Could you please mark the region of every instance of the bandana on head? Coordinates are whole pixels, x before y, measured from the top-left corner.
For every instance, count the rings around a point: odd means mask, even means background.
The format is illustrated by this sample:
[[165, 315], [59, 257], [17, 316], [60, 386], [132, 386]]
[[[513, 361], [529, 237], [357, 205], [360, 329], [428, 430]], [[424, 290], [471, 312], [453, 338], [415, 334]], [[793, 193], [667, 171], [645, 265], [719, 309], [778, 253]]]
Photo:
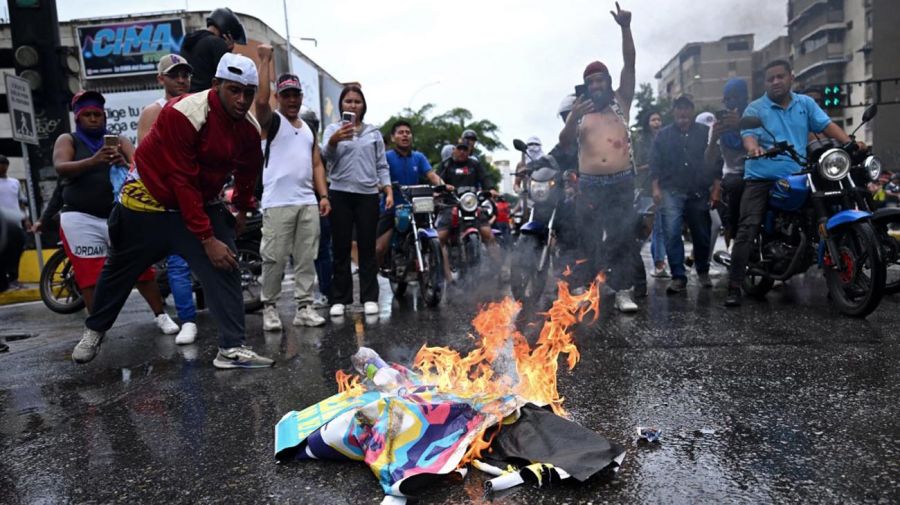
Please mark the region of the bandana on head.
[[[74, 104], [73, 110], [76, 120], [76, 130], [73, 135], [77, 136], [84, 144], [88, 146], [92, 153], [95, 153], [103, 147], [103, 136], [109, 133], [106, 128], [105, 113], [103, 105], [100, 101], [92, 97], [85, 97]], [[83, 127], [79, 119], [80, 115], [88, 110], [98, 111], [104, 115], [104, 122], [100, 127], [91, 129]]]
[[607, 69], [606, 65], [599, 61], [595, 61], [588, 64], [584, 70], [583, 75], [585, 79], [590, 75], [600, 73], [609, 74], [608, 67]]

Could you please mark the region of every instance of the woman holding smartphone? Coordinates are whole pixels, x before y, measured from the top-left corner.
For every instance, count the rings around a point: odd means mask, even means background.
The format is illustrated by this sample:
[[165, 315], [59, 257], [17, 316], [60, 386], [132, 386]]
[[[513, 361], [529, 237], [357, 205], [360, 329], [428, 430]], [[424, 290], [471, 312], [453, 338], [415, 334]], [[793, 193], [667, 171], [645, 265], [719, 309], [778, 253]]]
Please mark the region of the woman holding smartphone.
[[356, 85], [344, 87], [340, 96], [339, 105], [342, 121], [328, 126], [323, 134], [322, 154], [329, 167], [333, 255], [333, 277], [330, 316], [342, 316], [347, 305], [353, 301], [350, 255], [354, 229], [358, 246], [359, 262], [360, 302], [364, 305], [365, 313], [371, 315], [379, 313], [377, 273], [375, 254], [376, 227], [379, 215], [379, 192], [384, 191], [386, 209], [394, 206], [389, 172], [382, 135], [377, 128], [364, 122], [367, 105], [361, 89]]
[[[60, 135], [54, 144], [53, 159], [62, 189], [63, 205], [60, 216], [60, 233], [65, 251], [73, 267], [76, 283], [81, 290], [88, 313], [92, 311], [93, 292], [106, 259], [111, 238], [107, 222], [116, 200], [112, 177], [123, 167], [129, 166], [134, 153], [134, 147], [126, 137], [110, 134], [106, 128], [105, 98], [97, 91], [81, 91], [72, 99], [76, 128], [73, 134]], [[163, 303], [152, 267], [139, 277], [137, 287], [154, 312], [157, 325], [164, 334], [176, 334], [180, 329], [163, 310]]]

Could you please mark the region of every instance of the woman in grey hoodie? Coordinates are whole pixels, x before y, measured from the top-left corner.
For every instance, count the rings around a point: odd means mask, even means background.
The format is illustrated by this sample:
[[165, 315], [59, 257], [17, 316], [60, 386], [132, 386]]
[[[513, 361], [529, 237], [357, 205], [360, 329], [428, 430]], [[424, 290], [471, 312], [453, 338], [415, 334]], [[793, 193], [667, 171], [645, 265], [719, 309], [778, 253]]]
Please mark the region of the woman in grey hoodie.
[[351, 244], [355, 227], [359, 258], [360, 302], [364, 304], [365, 313], [370, 315], [379, 313], [378, 296], [377, 269], [375, 255], [376, 228], [379, 215], [379, 191], [385, 192], [385, 208], [391, 208], [393, 204], [389, 167], [385, 157], [385, 148], [381, 132], [375, 127], [363, 122], [367, 108], [364, 95], [358, 86], [351, 85], [344, 88], [340, 96], [339, 109], [341, 113], [350, 112], [355, 113], [355, 121], [334, 123], [327, 127], [323, 136], [322, 153], [330, 168], [330, 186], [329, 197], [332, 209], [331, 217], [334, 264], [330, 315], [342, 316], [346, 305], [353, 302], [352, 279], [350, 264]]

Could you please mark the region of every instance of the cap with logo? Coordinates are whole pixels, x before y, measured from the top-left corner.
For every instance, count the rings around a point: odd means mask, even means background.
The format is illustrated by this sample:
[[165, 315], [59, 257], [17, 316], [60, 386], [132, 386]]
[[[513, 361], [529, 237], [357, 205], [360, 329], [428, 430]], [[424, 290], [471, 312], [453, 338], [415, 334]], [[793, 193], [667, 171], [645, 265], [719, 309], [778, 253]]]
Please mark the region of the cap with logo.
[[257, 70], [256, 66], [252, 60], [245, 56], [239, 54], [229, 53], [225, 53], [219, 61], [214, 78], [232, 81], [247, 86], [258, 86], [259, 82]]
[[193, 71], [192, 67], [185, 58], [175, 54], [167, 54], [160, 59], [158, 66], [158, 71], [159, 75], [165, 75], [169, 73], [177, 67], [181, 66], [185, 67], [189, 71]]
[[300, 91], [302, 94], [302, 88], [300, 82], [299, 77], [293, 74], [285, 73], [278, 77], [276, 84], [276, 93], [280, 93], [286, 90], [294, 89]]

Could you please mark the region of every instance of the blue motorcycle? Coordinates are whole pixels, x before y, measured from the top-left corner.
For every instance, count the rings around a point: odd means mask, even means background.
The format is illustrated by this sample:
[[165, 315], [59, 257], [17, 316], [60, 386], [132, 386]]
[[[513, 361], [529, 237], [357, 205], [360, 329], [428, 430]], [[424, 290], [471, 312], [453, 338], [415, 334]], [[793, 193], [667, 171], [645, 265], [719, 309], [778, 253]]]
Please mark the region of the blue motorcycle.
[[[743, 290], [751, 296], [764, 296], [772, 287], [775, 281], [783, 281], [805, 272], [815, 263], [823, 270], [831, 301], [842, 314], [864, 318], [879, 305], [885, 289], [885, 267], [877, 235], [871, 223], [872, 213], [858, 208], [854, 203], [857, 189], [850, 172], [855, 143], [842, 146], [829, 139], [820, 139], [810, 143], [805, 157], [799, 155], [790, 143], [776, 140], [773, 135], [774, 147], [760, 157], [788, 156], [804, 169], [793, 175], [775, 182], [770, 193], [767, 212], [754, 243]], [[770, 135], [757, 117], [744, 117], [739, 125], [741, 129], [763, 128]]]
[[441, 300], [444, 280], [442, 256], [440, 242], [434, 226], [434, 188], [429, 185], [413, 185], [407, 186], [395, 185], [395, 189], [404, 196], [405, 201], [395, 205], [395, 224], [391, 243], [382, 273], [390, 280], [396, 296], [404, 296], [409, 282], [418, 282], [420, 293], [427, 307], [437, 306]]

